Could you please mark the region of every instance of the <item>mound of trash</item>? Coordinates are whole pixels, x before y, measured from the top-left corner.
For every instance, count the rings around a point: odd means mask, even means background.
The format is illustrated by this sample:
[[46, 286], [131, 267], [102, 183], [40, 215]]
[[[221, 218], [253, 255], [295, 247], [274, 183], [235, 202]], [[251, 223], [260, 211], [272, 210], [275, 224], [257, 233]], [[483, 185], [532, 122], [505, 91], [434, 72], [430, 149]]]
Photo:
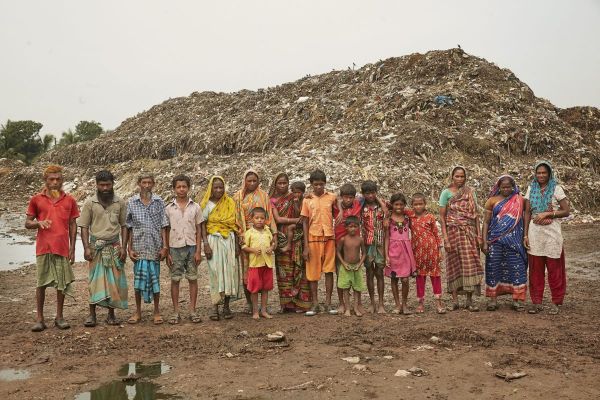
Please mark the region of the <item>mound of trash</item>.
[[531, 168], [536, 159], [549, 159], [556, 167], [559, 177], [576, 208], [582, 213], [596, 213], [600, 207], [600, 111], [592, 107], [578, 107], [562, 110], [537, 96], [509, 70], [457, 49], [450, 49], [387, 59], [355, 70], [335, 71], [256, 91], [243, 90], [235, 93], [194, 92], [190, 96], [170, 99], [124, 121], [117, 129], [94, 140], [52, 150], [41, 157], [36, 165], [0, 175], [7, 192], [3, 196], [25, 197], [42, 184], [38, 172], [51, 161], [68, 167], [69, 188], [81, 199], [93, 190], [93, 175], [96, 170], [106, 167], [115, 171], [118, 179], [117, 191], [125, 197], [136, 191], [136, 176], [142, 171], [152, 171], [157, 175], [158, 192], [166, 197], [170, 194], [170, 180], [174, 174], [187, 173], [194, 179], [194, 192], [201, 193], [212, 174], [224, 175], [230, 191], [238, 190], [243, 170], [253, 166], [261, 172], [264, 187], [280, 171], [287, 171], [292, 178], [306, 180], [310, 171], [318, 167], [325, 171], [333, 189], [346, 182], [358, 184], [365, 179], [377, 180], [385, 196], [397, 191], [425, 193], [433, 202], [447, 183], [450, 167], [460, 164], [467, 168], [470, 182], [483, 200], [497, 176], [510, 172], [524, 188], [532, 176]]

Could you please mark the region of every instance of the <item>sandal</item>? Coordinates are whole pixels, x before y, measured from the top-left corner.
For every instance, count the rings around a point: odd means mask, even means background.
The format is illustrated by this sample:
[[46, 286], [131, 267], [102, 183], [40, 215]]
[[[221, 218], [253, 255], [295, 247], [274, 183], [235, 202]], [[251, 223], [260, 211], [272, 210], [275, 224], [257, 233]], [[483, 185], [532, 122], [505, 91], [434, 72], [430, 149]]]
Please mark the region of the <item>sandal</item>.
[[153, 317], [153, 322], [155, 325], [159, 325], [164, 323], [162, 316], [158, 315], [157, 315]]
[[62, 330], [65, 330], [70, 328], [70, 324], [67, 323], [63, 318], [59, 319], [55, 319], [54, 322], [54, 323], [56, 327]]
[[[180, 314], [174, 314], [170, 316], [168, 320], [169, 324], [175, 325], [180, 323], [179, 322], [181, 321], [181, 318]], [[155, 325], [157, 320], [155, 316], [154, 321]]]
[[141, 316], [134, 315], [128, 319], [127, 322], [130, 324], [138, 324], [141, 320]]
[[106, 324], [110, 326], [116, 326], [121, 325], [121, 321], [113, 317], [107, 317], [105, 321]]
[[474, 305], [468, 305], [467, 308], [468, 311], [473, 312], [479, 312], [480, 310], [478, 306]]
[[97, 324], [97, 319], [95, 315], [89, 315], [87, 319], [85, 320], [84, 325], [86, 327], [95, 327]]
[[532, 304], [527, 310], [529, 314], [538, 314], [541, 310], [542, 312], [542, 306], [538, 304]]
[[219, 321], [220, 319], [220, 318], [219, 314], [218, 309], [213, 309], [209, 314], [209, 319], [213, 321]]
[[459, 303], [454, 303], [450, 306], [448, 306], [448, 310], [451, 311], [456, 311], [460, 309], [460, 307]]
[[46, 324], [42, 321], [43, 322], [38, 322], [33, 325], [31, 329], [32, 332], [41, 332], [47, 328]]
[[194, 323], [198, 323], [202, 322], [201, 317], [195, 312], [194, 312], [190, 314], [189, 319]]
[[437, 314], [446, 314], [447, 310], [444, 306], [441, 306], [437, 308]]
[[310, 310], [305, 313], [306, 316], [313, 316], [317, 315], [320, 311], [320, 307], [317, 305], [313, 306], [312, 306]]
[[552, 304], [549, 311], [548, 310], [548, 314], [552, 315], [556, 315], [559, 314], [559, 308], [556, 304]]
[[518, 311], [516, 312], [521, 312], [525, 310], [525, 307], [522, 302], [518, 301], [514, 301], [512, 305], [513, 310]]
[[232, 319], [233, 317], [233, 315], [229, 307], [224, 307], [222, 312], [224, 320], [225, 319]]
[[486, 307], [486, 310], [492, 312], [498, 310], [498, 306], [496, 302], [489, 302]]

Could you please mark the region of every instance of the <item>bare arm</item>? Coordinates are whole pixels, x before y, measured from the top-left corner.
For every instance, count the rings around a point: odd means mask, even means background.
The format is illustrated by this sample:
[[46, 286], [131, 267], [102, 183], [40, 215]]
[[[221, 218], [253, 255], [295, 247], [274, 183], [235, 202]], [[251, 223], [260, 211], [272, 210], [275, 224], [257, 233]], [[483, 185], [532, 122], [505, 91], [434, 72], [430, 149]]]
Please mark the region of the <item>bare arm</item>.
[[87, 227], [82, 226], [81, 228], [81, 232], [80, 233], [84, 249], [84, 259], [88, 261], [92, 260], [90, 247], [89, 238], [89, 228]]
[[364, 265], [364, 263], [366, 259], [367, 254], [366, 253], [366, 248], [363, 237], [362, 239], [361, 237], [361, 252], [360, 265]]
[[26, 229], [48, 229], [51, 225], [51, 221], [49, 220], [39, 221], [35, 220], [34, 216], [27, 215], [25, 226]]
[[450, 250], [450, 244], [448, 239], [446, 222], [447, 212], [447, 208], [445, 205], [444, 207], [440, 207], [439, 211], [440, 215], [440, 220], [442, 235], [445, 250], [448, 251]]
[[482, 247], [482, 251], [486, 254], [488, 254], [488, 247], [489, 225], [491, 221], [493, 206], [494, 208], [494, 202], [492, 197], [486, 201], [484, 208], [484, 215], [482, 232], [483, 240]]
[[71, 263], [75, 263], [75, 250], [77, 234], [77, 227], [76, 220], [75, 218], [71, 218], [69, 222], [69, 233], [70, 247], [69, 258]]
[[529, 200], [525, 199], [524, 200], [524, 213], [523, 217], [524, 225], [524, 237], [523, 239], [525, 248], [529, 248], [528, 232], [531, 219], [531, 208]]
[[342, 253], [344, 238], [342, 237], [341, 239], [337, 241], [336, 246], [336, 254], [337, 258], [341, 264], [345, 266], [345, 264]]
[[303, 228], [303, 243], [304, 241], [303, 256], [304, 260], [307, 261], [309, 260], [310, 254], [308, 239], [308, 233], [309, 227], [308, 218], [304, 217], [301, 217], [302, 224]]
[[389, 250], [389, 228], [385, 228], [387, 229], [384, 229], [384, 255], [383, 253], [384, 261], [384, 265], [389, 265], [389, 256], [388, 258]]
[[294, 225], [298, 223], [300, 218], [294, 218], [280, 217], [279, 213], [275, 207], [272, 208], [273, 213], [273, 217], [276, 223], [279, 224], [290, 225]]

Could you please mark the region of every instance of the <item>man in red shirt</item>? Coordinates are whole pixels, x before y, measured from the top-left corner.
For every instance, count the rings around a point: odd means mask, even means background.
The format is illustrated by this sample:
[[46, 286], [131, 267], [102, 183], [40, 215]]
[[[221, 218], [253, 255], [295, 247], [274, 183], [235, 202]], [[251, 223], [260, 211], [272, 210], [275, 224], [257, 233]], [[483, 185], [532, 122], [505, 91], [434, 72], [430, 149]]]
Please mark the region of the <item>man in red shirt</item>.
[[25, 227], [29, 229], [37, 229], [36, 246], [37, 281], [36, 293], [37, 321], [31, 330], [35, 332], [40, 332], [46, 329], [43, 312], [46, 287], [51, 286], [55, 287], [57, 291], [57, 308], [55, 326], [61, 329], [67, 329], [71, 326], [63, 319], [63, 309], [65, 294], [72, 296], [71, 284], [75, 279], [71, 266], [75, 259], [76, 219], [79, 215], [78, 207], [74, 198], [62, 191], [63, 173], [62, 167], [55, 165], [50, 165], [44, 171], [45, 188], [39, 193], [33, 196], [28, 205]]

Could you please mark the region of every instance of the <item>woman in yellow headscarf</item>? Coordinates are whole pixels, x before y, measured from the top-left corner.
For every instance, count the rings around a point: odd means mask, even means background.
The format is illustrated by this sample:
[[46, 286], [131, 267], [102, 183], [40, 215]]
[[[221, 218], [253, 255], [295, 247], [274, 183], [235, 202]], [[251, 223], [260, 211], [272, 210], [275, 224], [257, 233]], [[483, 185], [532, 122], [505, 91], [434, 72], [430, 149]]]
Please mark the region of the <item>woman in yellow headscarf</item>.
[[226, 319], [233, 317], [229, 305], [231, 299], [237, 299], [240, 292], [240, 273], [237, 258], [237, 246], [236, 237], [238, 227], [236, 223], [236, 206], [232, 198], [225, 193], [225, 180], [219, 176], [213, 176], [209, 181], [207, 190], [199, 204], [203, 211], [202, 235], [204, 239], [204, 251], [207, 258], [211, 299], [214, 308], [209, 315], [210, 320], [220, 320], [219, 304], [223, 304], [222, 316]]

